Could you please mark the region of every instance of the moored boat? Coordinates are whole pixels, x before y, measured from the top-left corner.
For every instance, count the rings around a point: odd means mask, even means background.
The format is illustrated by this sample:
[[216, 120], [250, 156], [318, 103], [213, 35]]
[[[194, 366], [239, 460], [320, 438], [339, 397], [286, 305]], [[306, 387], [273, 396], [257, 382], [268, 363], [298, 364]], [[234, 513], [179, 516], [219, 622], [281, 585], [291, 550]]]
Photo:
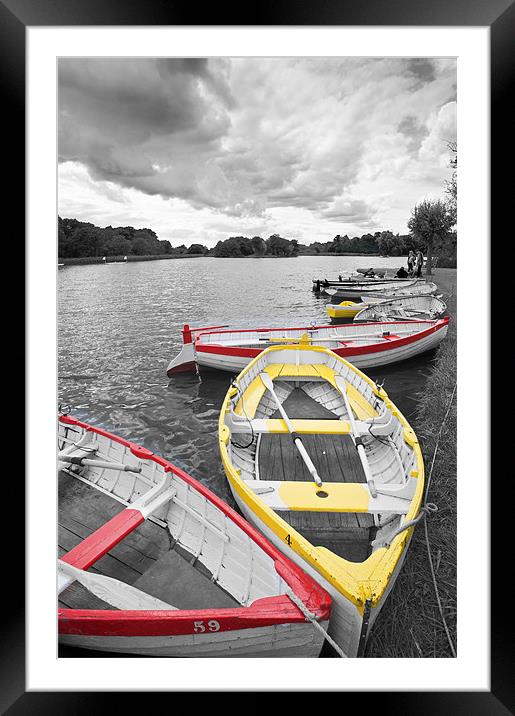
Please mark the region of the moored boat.
[[424, 484], [424, 464], [415, 433], [382, 388], [378, 387], [364, 374], [331, 351], [315, 346], [289, 346], [270, 347], [253, 360], [234, 380], [222, 404], [219, 425], [220, 452], [229, 484], [241, 512], [271, 541], [312, 576], [330, 593], [334, 602], [328, 632], [348, 656], [362, 656], [368, 634], [401, 569], [416, 521], [420, 518]]
[[363, 297], [363, 301], [359, 302], [349, 300], [343, 301], [339, 304], [330, 303], [326, 305], [326, 312], [332, 321], [344, 320], [365, 321], [370, 322], [379, 321], [431, 319], [443, 316], [446, 311], [446, 304], [439, 298], [432, 295], [404, 294], [396, 298], [385, 299], [368, 295]]
[[338, 304], [330, 303], [326, 305], [326, 312], [328, 316], [332, 321], [341, 320], [353, 320], [358, 313], [363, 310], [364, 306], [368, 306], [368, 303], [358, 302], [350, 300], [345, 300]]
[[384, 300], [398, 296], [407, 295], [436, 294], [438, 290], [437, 285], [433, 282], [429, 282], [423, 279], [417, 279], [413, 283], [407, 284], [376, 285], [371, 286], [363, 285], [360, 287], [345, 287], [333, 289], [327, 289], [327, 293], [331, 296], [331, 302], [335, 303], [339, 303], [343, 300], [353, 300], [360, 299], [365, 303], [369, 297]]
[[433, 319], [443, 316], [447, 309], [445, 302], [433, 295], [405, 296], [379, 302], [366, 306], [354, 316], [354, 321], [361, 322], [407, 320]]
[[201, 367], [225, 370], [237, 373], [263, 350], [271, 345], [294, 343], [321, 345], [334, 351], [360, 368], [385, 365], [401, 361], [435, 348], [445, 338], [449, 318], [438, 320], [404, 321], [351, 324], [335, 326], [331, 325], [300, 327], [243, 329], [222, 327], [192, 329], [186, 324], [183, 329], [183, 345], [180, 352], [168, 365], [167, 373], [169, 377], [176, 373]]
[[58, 618], [59, 642], [65, 645], [110, 652], [157, 656], [192, 657], [316, 657], [321, 649], [332, 603], [326, 591], [292, 562], [217, 496], [182, 470], [144, 448], [67, 415], [58, 416], [59, 511], [59, 538], [58, 583], [59, 599]]
[[393, 272], [394, 269], [386, 267], [370, 267], [366, 268], [356, 268], [356, 272], [363, 275], [370, 271], [371, 269], [374, 271], [374, 275], [382, 278], [385, 277], [388, 272]]

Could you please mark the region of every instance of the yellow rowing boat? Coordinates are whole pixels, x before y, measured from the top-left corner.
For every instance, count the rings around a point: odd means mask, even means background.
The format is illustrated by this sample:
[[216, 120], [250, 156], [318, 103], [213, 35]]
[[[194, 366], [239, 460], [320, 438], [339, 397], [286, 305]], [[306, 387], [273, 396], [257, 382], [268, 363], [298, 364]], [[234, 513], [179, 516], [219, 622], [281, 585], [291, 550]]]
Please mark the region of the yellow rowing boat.
[[416, 521], [420, 519], [424, 482], [424, 465], [419, 445], [413, 430], [382, 388], [378, 388], [364, 373], [326, 348], [300, 344], [270, 347], [257, 356], [238, 376], [224, 398], [219, 423], [219, 442], [222, 460], [233, 496], [244, 515], [284, 552], [312, 576], [333, 596], [333, 605], [329, 633], [347, 656], [362, 656], [368, 633], [400, 570]]
[[362, 310], [369, 305], [360, 302], [360, 303], [348, 300], [347, 300], [337, 304], [328, 304], [326, 307], [326, 314], [332, 319], [341, 319], [343, 318], [352, 319]]

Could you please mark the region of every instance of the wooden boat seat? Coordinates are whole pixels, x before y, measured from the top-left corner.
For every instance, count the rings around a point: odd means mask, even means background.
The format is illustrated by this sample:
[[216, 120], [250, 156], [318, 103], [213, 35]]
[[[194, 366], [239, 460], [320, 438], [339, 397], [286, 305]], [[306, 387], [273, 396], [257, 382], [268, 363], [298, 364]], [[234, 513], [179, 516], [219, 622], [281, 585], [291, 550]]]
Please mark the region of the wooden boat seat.
[[[320, 434], [337, 435], [346, 435], [350, 434], [350, 422], [336, 419], [325, 420], [315, 419], [294, 419], [290, 421], [296, 433], [300, 435]], [[275, 434], [289, 434], [288, 428], [285, 422], [282, 418], [273, 418], [269, 419], [254, 419], [250, 421], [244, 420], [237, 424], [231, 422], [231, 434], [252, 432], [256, 434], [270, 433]], [[362, 431], [365, 435], [368, 431], [368, 425]]]
[[328, 482], [320, 488], [313, 482], [287, 481], [250, 480], [245, 482], [265, 503], [275, 511], [293, 510], [297, 511], [332, 512], [363, 512], [371, 514], [387, 513], [406, 514], [411, 504], [411, 498], [397, 497], [394, 492], [399, 491], [399, 486], [395, 485], [389, 490], [390, 494], [383, 494], [388, 491], [385, 486], [380, 487], [381, 491], [373, 498], [366, 483], [356, 483]]
[[391, 334], [385, 335], [383, 332], [382, 338], [385, 340], [390, 340], [399, 339], [400, 337], [400, 336], [395, 334], [389, 333]]

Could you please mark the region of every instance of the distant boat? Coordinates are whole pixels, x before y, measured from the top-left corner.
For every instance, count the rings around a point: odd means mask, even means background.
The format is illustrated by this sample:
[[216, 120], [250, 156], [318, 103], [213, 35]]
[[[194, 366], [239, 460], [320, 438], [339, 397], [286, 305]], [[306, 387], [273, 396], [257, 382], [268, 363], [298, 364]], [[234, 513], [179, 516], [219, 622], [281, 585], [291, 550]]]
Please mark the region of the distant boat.
[[127, 256], [124, 256], [124, 257], [123, 261], [107, 261], [107, 258], [105, 257], [102, 259], [105, 264], [114, 265], [119, 265], [127, 263]]
[[384, 277], [388, 272], [388, 271], [392, 272], [393, 270], [392, 268], [382, 267], [378, 268], [374, 267], [369, 267], [367, 268], [357, 268], [356, 271], [360, 274], [365, 274], [372, 269], [375, 276], [380, 277]]
[[65, 264], [63, 263], [58, 263], [58, 269], [61, 269], [65, 267]]
[[376, 321], [386, 321], [402, 319], [432, 319], [443, 316], [446, 311], [446, 304], [438, 297], [428, 294], [406, 294], [402, 294], [388, 299], [375, 297], [368, 295], [360, 297], [364, 300], [360, 302], [349, 300], [343, 301], [339, 304], [329, 303], [326, 307], [327, 314], [333, 321], [346, 320], [365, 321], [369, 322]]
[[[361, 282], [353, 284], [339, 284], [335, 283], [325, 289], [327, 294], [332, 297], [331, 301], [339, 304], [342, 300], [355, 299], [359, 300], [360, 294], [373, 292], [377, 294], [384, 293], [392, 293], [398, 290], [407, 293], [418, 293], [422, 292], [416, 286], [422, 284], [427, 286], [427, 282], [423, 279], [397, 279], [389, 281], [383, 280], [365, 280]], [[431, 293], [432, 289], [425, 289], [422, 293]]]
[[412, 320], [439, 318], [444, 315], [447, 309], [446, 303], [439, 298], [432, 295], [420, 295], [416, 296], [404, 296], [380, 302], [374, 305], [369, 305], [365, 307], [354, 316], [354, 322], [364, 321], [368, 322], [377, 321]]

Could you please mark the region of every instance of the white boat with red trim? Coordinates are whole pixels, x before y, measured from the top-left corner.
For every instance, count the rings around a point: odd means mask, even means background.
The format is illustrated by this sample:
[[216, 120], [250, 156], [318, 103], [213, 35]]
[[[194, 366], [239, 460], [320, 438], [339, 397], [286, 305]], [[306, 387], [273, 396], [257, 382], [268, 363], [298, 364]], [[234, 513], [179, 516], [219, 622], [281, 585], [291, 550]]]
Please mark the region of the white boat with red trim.
[[58, 626], [60, 644], [105, 652], [174, 657], [317, 657], [321, 649], [332, 606], [328, 593], [223, 501], [190, 475], [147, 449], [67, 415], [58, 416], [59, 505]]
[[243, 329], [222, 327], [192, 329], [186, 324], [183, 329], [183, 345], [181, 351], [168, 365], [167, 373], [169, 377], [175, 373], [203, 367], [230, 371], [237, 374], [265, 348], [278, 344], [299, 343], [306, 345], [318, 345], [330, 349], [356, 366], [363, 369], [394, 363], [410, 358], [435, 348], [446, 335], [449, 318], [433, 320], [381, 322], [340, 325], [324, 325], [316, 327], [260, 328]]

